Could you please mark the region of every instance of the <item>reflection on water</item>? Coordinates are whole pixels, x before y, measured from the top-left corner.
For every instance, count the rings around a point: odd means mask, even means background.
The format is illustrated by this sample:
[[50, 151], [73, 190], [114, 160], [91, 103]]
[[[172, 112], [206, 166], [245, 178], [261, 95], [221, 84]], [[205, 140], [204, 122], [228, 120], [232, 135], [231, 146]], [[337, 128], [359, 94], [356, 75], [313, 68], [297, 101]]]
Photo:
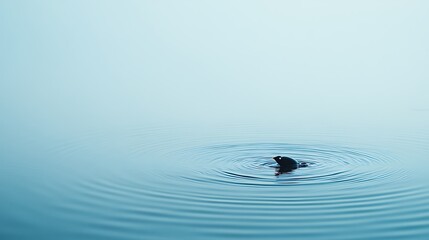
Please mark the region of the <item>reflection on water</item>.
[[[261, 141], [271, 136], [239, 137], [230, 134], [219, 134], [208, 138], [177, 134], [172, 134], [167, 130], [158, 129], [154, 130], [147, 129], [131, 134], [107, 134], [91, 135], [48, 149], [42, 162], [47, 167], [38, 174], [30, 173], [31, 177], [40, 176], [32, 180], [31, 190], [17, 188], [17, 193], [1, 200], [3, 206], [15, 200], [22, 209], [12, 206], [2, 209], [2, 223], [10, 223], [7, 230], [2, 230], [3, 236], [31, 238], [30, 233], [49, 239], [54, 239], [60, 234], [65, 239], [169, 239], [177, 237], [189, 239], [249, 239], [282, 239], [289, 237], [296, 239], [347, 239], [402, 238], [425, 239], [429, 233], [429, 191], [423, 182], [415, 182], [408, 168], [404, 168], [408, 160], [397, 156], [388, 149], [373, 149], [356, 144], [345, 146], [320, 142], [314, 145], [315, 137], [308, 141], [290, 142], [293, 136], [283, 141], [273, 135], [274, 142]], [[298, 161], [308, 163], [307, 167], [300, 168], [278, 175], [278, 166], [272, 157], [278, 155], [289, 156]], [[31, 197], [32, 205], [23, 205], [21, 199]], [[32, 231], [21, 232], [18, 227], [26, 227]]]

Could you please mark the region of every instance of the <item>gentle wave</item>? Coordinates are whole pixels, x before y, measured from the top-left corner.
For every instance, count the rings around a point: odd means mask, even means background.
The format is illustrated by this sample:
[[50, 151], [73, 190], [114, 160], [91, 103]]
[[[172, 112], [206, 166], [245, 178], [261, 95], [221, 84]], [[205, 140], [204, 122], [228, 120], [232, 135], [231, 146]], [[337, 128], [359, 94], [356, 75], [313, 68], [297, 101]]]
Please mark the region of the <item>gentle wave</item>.
[[[420, 183], [410, 182], [408, 169], [402, 168], [404, 162], [388, 154], [370, 149], [318, 144], [262, 143], [243, 143], [239, 141], [222, 144], [207, 143], [197, 144], [199, 140], [177, 143], [180, 138], [172, 138], [168, 141], [139, 143], [139, 138], [147, 139], [156, 136], [155, 132], [124, 137], [126, 149], [114, 165], [123, 167], [119, 169], [103, 168], [102, 164], [92, 166], [85, 174], [49, 183], [40, 191], [48, 197], [58, 199], [50, 203], [49, 212], [52, 218], [62, 222], [64, 228], [80, 230], [78, 236], [70, 232], [70, 236], [93, 239], [103, 238], [150, 239], [170, 239], [176, 235], [187, 236], [195, 239], [246, 238], [280, 239], [287, 236], [294, 239], [323, 238], [335, 239], [390, 238], [420, 238], [426, 234], [429, 221], [429, 191]], [[276, 176], [276, 164], [271, 158], [276, 155], [287, 155], [297, 160], [307, 162], [309, 166]], [[103, 150], [108, 143], [91, 140], [59, 149], [55, 154], [60, 157], [63, 150], [67, 158], [74, 157], [75, 146], [83, 145], [87, 156], [89, 151], [98, 152], [93, 142], [97, 142]], [[105, 153], [89, 155], [107, 159]]]
[[[188, 162], [180, 163], [188, 166], [193, 165], [198, 166], [192, 170], [196, 171], [195, 178], [191, 172], [182, 177], [192, 181], [202, 181], [206, 183], [215, 182], [219, 184], [227, 184], [261, 186], [276, 186], [280, 184], [290, 184], [297, 185], [310, 184], [314, 185], [352, 182], [370, 184], [370, 181], [377, 179], [377, 181], [395, 174], [399, 179], [403, 174], [400, 169], [392, 169], [388, 166], [393, 164], [394, 159], [389, 158], [384, 155], [364, 152], [349, 148], [314, 145], [274, 143], [265, 143], [263, 144], [247, 144], [221, 145], [189, 150], [184, 151], [188, 156], [184, 157]], [[297, 169], [289, 173], [274, 176], [276, 164], [271, 158], [276, 155], [284, 155], [289, 156], [299, 161], [308, 163], [308, 167]]]

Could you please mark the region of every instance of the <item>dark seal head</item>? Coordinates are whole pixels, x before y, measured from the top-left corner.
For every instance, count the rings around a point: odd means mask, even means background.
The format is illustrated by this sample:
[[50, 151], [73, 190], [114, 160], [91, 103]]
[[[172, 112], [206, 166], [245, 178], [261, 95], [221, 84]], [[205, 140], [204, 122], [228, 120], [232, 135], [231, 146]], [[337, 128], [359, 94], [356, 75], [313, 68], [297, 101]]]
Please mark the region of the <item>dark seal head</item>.
[[288, 157], [277, 156], [272, 158], [279, 164], [279, 167], [276, 168], [277, 172], [274, 174], [277, 176], [281, 174], [291, 172], [296, 169], [302, 167], [306, 167], [309, 165], [305, 162], [299, 162], [293, 159]]
[[298, 167], [298, 163], [297, 161], [293, 159], [288, 157], [277, 156], [272, 158], [280, 165], [280, 167], [295, 169]]

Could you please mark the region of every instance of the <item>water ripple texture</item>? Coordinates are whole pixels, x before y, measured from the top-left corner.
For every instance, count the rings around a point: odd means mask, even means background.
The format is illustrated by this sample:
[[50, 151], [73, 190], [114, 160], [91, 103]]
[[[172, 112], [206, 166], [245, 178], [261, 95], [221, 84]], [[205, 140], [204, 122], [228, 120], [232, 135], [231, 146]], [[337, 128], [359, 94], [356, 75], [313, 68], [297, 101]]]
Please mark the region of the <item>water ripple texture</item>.
[[[429, 217], [429, 192], [424, 184], [412, 182], [409, 171], [402, 167], [406, 162], [387, 153], [371, 149], [327, 144], [312, 144], [279, 142], [269, 143], [230, 141], [226, 143], [215, 143], [198, 139], [177, 144], [178, 138], [151, 144], [140, 144], [138, 135], [134, 140], [115, 140], [114, 144], [92, 140], [80, 145], [85, 146], [84, 158], [74, 166], [69, 164], [57, 164], [57, 170], [75, 168], [82, 162], [89, 163], [93, 158], [106, 162], [107, 167], [101, 162], [95, 165], [85, 165], [84, 174], [73, 174], [53, 182], [45, 182], [45, 187], [39, 190], [46, 199], [40, 209], [50, 210], [33, 213], [51, 221], [33, 223], [18, 218], [29, 226], [48, 223], [55, 225], [64, 238], [95, 239], [257, 239], [425, 239], [428, 233]], [[277, 176], [277, 163], [271, 158], [277, 155], [288, 156], [309, 165]], [[74, 151], [70, 151], [64, 146], [64, 159], [71, 159], [83, 151], [73, 146]], [[96, 145], [101, 149], [111, 149], [116, 155], [97, 150]], [[54, 154], [60, 160], [62, 148]]]

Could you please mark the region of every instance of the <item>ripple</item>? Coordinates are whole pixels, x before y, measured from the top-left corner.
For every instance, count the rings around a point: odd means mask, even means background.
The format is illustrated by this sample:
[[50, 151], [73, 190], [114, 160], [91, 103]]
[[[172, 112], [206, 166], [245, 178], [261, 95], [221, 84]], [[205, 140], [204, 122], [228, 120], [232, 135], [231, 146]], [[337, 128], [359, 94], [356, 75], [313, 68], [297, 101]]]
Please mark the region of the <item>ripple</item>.
[[[47, 212], [55, 222], [61, 222], [63, 229], [79, 229], [80, 235], [75, 237], [86, 239], [170, 239], [177, 235], [192, 239], [229, 239], [244, 238], [281, 239], [285, 236], [295, 239], [344, 239], [407, 238], [418, 239], [428, 235], [429, 213], [429, 193], [422, 183], [415, 183], [410, 180], [411, 173], [402, 167], [406, 163], [388, 153], [374, 149], [328, 144], [317, 144], [277, 142], [247, 142], [228, 138], [228, 143], [217, 144], [202, 138], [191, 138], [187, 140], [155, 131], [123, 136], [110, 141], [105, 135], [101, 143], [98, 138], [78, 141], [74, 144], [67, 144], [55, 151], [55, 155], [67, 159], [77, 156], [84, 155], [76, 165], [80, 169], [83, 165], [87, 174], [70, 174], [70, 177], [47, 183], [49, 188], [43, 188], [46, 199], [56, 199], [48, 203]], [[309, 163], [308, 167], [302, 168], [276, 176], [276, 164], [271, 158], [277, 155], [283, 155]], [[73, 164], [58, 164], [58, 171], [73, 167]], [[89, 165], [88, 159], [101, 159], [98, 164]]]
[[[354, 182], [368, 184], [372, 181], [377, 181], [394, 175], [398, 177], [402, 176], [401, 169], [390, 169], [393, 159], [381, 154], [343, 147], [334, 147], [323, 145], [290, 144], [282, 143], [253, 143], [249, 144], [235, 144], [219, 145], [182, 150], [183, 158], [188, 162], [182, 162], [183, 165], [196, 167], [188, 170], [194, 170], [181, 177], [191, 181], [220, 184], [230, 184], [242, 186], [277, 186], [286, 184], [297, 185], [313, 185], [341, 183], [346, 184]], [[276, 163], [271, 158], [276, 155], [285, 155], [300, 161], [308, 163], [308, 167], [300, 168], [290, 172], [275, 176]]]

